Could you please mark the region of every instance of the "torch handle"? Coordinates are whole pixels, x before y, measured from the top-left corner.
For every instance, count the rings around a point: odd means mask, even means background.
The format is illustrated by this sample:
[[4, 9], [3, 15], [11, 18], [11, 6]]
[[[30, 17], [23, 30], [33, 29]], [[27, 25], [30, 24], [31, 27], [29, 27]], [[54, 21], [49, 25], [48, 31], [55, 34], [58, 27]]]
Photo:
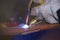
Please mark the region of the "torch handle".
[[32, 4], [32, 0], [30, 0], [28, 7], [28, 13], [26, 17], [26, 24], [28, 24], [30, 12], [31, 4]]

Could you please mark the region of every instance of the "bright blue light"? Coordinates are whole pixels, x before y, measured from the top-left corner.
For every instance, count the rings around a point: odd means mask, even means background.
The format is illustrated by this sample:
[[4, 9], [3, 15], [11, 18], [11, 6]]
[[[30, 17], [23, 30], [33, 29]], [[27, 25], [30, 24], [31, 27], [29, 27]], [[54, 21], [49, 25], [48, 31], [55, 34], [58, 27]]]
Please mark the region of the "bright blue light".
[[20, 27], [25, 29], [29, 28], [29, 26], [25, 24], [24, 25], [23, 23], [19, 25]]
[[26, 25], [24, 25], [21, 27], [25, 29], [29, 28], [29, 26], [25, 24]]

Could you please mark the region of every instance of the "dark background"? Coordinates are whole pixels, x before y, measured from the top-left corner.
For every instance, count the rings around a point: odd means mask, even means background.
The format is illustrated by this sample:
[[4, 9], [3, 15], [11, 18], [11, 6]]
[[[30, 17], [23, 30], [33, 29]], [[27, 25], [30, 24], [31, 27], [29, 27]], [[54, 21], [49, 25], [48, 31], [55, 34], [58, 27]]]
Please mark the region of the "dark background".
[[[0, 0], [0, 21], [2, 21], [2, 22], [7, 20], [8, 17], [13, 17], [11, 16], [18, 17], [19, 16], [20, 18], [20, 16], [23, 17], [24, 17], [25, 13], [27, 10], [29, 3], [30, 0]], [[34, 7], [36, 3], [33, 3], [33, 5]]]
[[29, 0], [0, 0], [0, 21], [5, 21], [8, 17], [15, 16], [25, 16], [23, 15], [26, 11], [29, 3]]

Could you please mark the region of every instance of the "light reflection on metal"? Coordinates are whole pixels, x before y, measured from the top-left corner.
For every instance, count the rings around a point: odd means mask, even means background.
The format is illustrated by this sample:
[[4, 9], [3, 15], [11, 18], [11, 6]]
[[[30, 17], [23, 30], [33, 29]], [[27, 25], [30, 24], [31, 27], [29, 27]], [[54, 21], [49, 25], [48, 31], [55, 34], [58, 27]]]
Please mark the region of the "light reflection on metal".
[[29, 26], [25, 24], [26, 25], [24, 25], [21, 27], [25, 29], [29, 28]]
[[25, 29], [29, 28], [29, 25], [23, 23], [18, 26], [19, 27]]

